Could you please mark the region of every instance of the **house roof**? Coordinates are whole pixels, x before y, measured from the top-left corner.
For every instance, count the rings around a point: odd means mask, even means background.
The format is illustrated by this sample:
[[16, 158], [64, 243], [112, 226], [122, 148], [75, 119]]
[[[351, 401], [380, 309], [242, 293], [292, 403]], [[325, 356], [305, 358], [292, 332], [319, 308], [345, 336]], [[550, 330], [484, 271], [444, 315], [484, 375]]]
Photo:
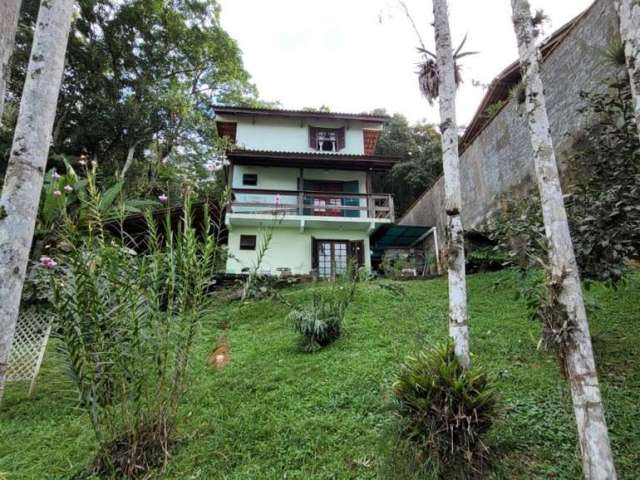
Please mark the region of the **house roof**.
[[213, 105], [212, 108], [216, 114], [228, 114], [254, 116], [283, 117], [292, 118], [313, 118], [329, 120], [353, 120], [365, 122], [380, 123], [386, 122], [391, 118], [387, 115], [377, 115], [365, 113], [354, 114], [354, 113], [331, 112], [300, 110], [257, 108], [217, 105]]
[[396, 162], [400, 161], [400, 157], [394, 156], [366, 155], [338, 154], [326, 153], [269, 151], [236, 149], [227, 153], [228, 158], [235, 164], [244, 164], [293, 167], [320, 168], [332, 168], [352, 170], [389, 170]]
[[[473, 142], [491, 122], [496, 115], [487, 115], [486, 110], [490, 105], [494, 105], [496, 102], [509, 100], [510, 92], [522, 79], [519, 61], [516, 60], [498, 74], [490, 84], [486, 93], [480, 105], [462, 137], [460, 145], [460, 154], [470, 146]], [[588, 13], [592, 9], [596, 2], [594, 2], [591, 6], [550, 35], [540, 46], [543, 61], [560, 45], [573, 29]]]

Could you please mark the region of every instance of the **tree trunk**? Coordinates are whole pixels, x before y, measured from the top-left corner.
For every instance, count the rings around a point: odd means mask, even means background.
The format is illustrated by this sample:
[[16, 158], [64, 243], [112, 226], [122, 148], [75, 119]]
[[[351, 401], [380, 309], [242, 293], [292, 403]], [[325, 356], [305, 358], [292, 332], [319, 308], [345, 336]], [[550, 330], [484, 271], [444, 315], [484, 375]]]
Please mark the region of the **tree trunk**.
[[621, 39], [624, 45], [625, 52], [626, 64], [630, 80], [633, 98], [635, 119], [638, 131], [640, 136], [640, 3], [636, 0], [618, 0], [615, 2], [619, 18]]
[[53, 126], [73, 8], [73, 0], [43, 0], [39, 10], [29, 64], [3, 190], [0, 200], [0, 400], [4, 390], [5, 376], [18, 313], [26, 269], [33, 237], [34, 229]]
[[6, 84], [8, 83], [10, 75], [10, 60], [13, 52], [15, 35], [17, 27], [21, 3], [21, 0], [0, 0], [0, 96], [0, 125], [2, 125], [4, 103]]
[[132, 166], [134, 158], [135, 151], [137, 146], [140, 142], [141, 141], [136, 141], [133, 145], [129, 147], [125, 163], [120, 174], [120, 178], [124, 178], [128, 169]]
[[457, 358], [466, 369], [471, 365], [470, 357], [465, 270], [464, 236], [461, 218], [461, 191], [458, 146], [458, 135], [456, 119], [456, 87], [454, 68], [454, 63], [446, 0], [433, 0], [433, 7], [435, 23], [437, 65], [440, 79], [439, 88], [439, 106], [441, 123], [440, 128], [441, 132], [445, 194], [445, 208], [448, 221], [447, 229], [448, 247], [449, 324], [449, 334], [453, 339]]
[[549, 257], [551, 269], [551, 279], [559, 285], [558, 300], [573, 328], [569, 347], [565, 353], [565, 368], [568, 375], [576, 420], [585, 480], [614, 480], [616, 476], [594, 360], [589, 328], [582, 296], [581, 286], [566, 214], [546, 108], [543, 86], [540, 74], [541, 56], [536, 44], [537, 33], [533, 26], [528, 0], [512, 0], [513, 21], [518, 44], [523, 80], [526, 86], [526, 104], [529, 130], [534, 156], [535, 168], [542, 206], [545, 231], [549, 246]]

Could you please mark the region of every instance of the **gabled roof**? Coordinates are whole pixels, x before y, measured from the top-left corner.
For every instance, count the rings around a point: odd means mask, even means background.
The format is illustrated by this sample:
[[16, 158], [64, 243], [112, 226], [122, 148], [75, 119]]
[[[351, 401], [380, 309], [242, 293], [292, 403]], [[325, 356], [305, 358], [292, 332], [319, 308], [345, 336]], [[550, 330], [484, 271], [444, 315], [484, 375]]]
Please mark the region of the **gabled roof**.
[[390, 117], [387, 115], [377, 115], [365, 113], [356, 114], [351, 113], [332, 112], [297, 110], [258, 108], [242, 107], [217, 105], [213, 105], [212, 108], [216, 114], [227, 114], [253, 116], [284, 117], [287, 118], [310, 118], [330, 120], [353, 120], [365, 122], [382, 123], [389, 121]]
[[392, 156], [362, 155], [327, 153], [270, 151], [236, 149], [227, 153], [227, 157], [234, 163], [239, 164], [315, 168], [331, 168], [351, 170], [389, 170], [396, 162], [400, 161], [400, 157]]
[[[515, 61], [507, 67], [491, 82], [485, 95], [470, 124], [467, 127], [460, 143], [460, 153], [467, 149], [493, 119], [497, 115], [489, 116], [486, 114], [486, 110], [489, 106], [494, 104], [499, 101], [505, 101], [509, 99], [510, 92], [522, 79], [519, 61]], [[568, 35], [573, 29], [589, 12], [597, 2], [596, 0], [591, 6], [550, 35], [540, 46], [543, 62]]]

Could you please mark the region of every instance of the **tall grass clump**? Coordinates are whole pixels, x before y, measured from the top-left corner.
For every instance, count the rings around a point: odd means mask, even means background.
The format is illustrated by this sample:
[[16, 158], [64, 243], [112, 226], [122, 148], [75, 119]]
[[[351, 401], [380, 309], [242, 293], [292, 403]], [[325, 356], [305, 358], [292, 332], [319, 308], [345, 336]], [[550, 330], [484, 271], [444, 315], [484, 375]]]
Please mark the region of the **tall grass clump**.
[[100, 194], [95, 187], [95, 175], [89, 174], [89, 193], [87, 208], [93, 213], [85, 231], [80, 231], [67, 224], [65, 239], [67, 253], [59, 258], [53, 273], [54, 304], [58, 321], [58, 335], [64, 360], [77, 389], [80, 405], [88, 414], [98, 442], [98, 450], [90, 473], [105, 478], [138, 478], [148, 474], [149, 469], [165, 465], [175, 438], [178, 409], [186, 388], [187, 368], [200, 321], [210, 304], [207, 289], [219, 252], [206, 210], [202, 235], [197, 233], [192, 221], [190, 196], [185, 194], [184, 215], [175, 232], [168, 217], [161, 228], [150, 213], [146, 217], [148, 232], [145, 253], [139, 255], [124, 246], [120, 239], [108, 236], [99, 213]]
[[332, 343], [341, 336], [343, 321], [348, 308], [355, 296], [358, 283], [362, 276], [362, 272], [353, 264], [349, 262], [346, 272], [338, 277], [326, 288], [315, 288], [312, 292], [312, 298], [310, 303], [292, 309], [288, 316], [291, 327], [300, 336], [300, 348], [306, 352], [314, 352]]
[[403, 459], [405, 463], [433, 478], [469, 479], [480, 477], [486, 468], [488, 450], [484, 439], [494, 422], [496, 414], [496, 395], [486, 372], [475, 367], [465, 371], [455, 356], [453, 344], [450, 342], [407, 358], [401, 367], [393, 388], [398, 424], [398, 444], [402, 453], [411, 457]]

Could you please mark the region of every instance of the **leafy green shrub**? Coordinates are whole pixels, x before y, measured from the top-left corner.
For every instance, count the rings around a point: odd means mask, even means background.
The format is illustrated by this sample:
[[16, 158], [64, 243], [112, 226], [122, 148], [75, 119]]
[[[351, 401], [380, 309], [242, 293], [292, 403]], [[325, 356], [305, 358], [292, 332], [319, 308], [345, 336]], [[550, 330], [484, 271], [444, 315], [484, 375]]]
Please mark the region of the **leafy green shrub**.
[[350, 303], [354, 300], [358, 281], [361, 273], [350, 264], [345, 274], [336, 278], [329, 288], [321, 289], [315, 289], [312, 293], [312, 299], [310, 304], [293, 309], [288, 315], [288, 319], [293, 330], [300, 335], [300, 345], [302, 350], [306, 352], [314, 352], [332, 343], [341, 336], [343, 320]]
[[[564, 175], [570, 193], [565, 200], [573, 244], [581, 276], [585, 279], [604, 281], [615, 287], [622, 279], [629, 260], [638, 257], [640, 250], [640, 144], [633, 114], [633, 107], [629, 84], [613, 83], [607, 94], [581, 93], [585, 103], [584, 110], [591, 122], [574, 140], [571, 153], [570, 166]], [[526, 198], [504, 201], [502, 210], [495, 220], [493, 236], [519, 267], [546, 266], [548, 255], [540, 201], [537, 194], [533, 193]]]
[[406, 359], [393, 386], [400, 426], [400, 442], [407, 442], [414, 447], [417, 456], [416, 463], [441, 478], [472, 478], [485, 468], [488, 449], [483, 440], [494, 423], [496, 412], [496, 395], [487, 374], [476, 367], [465, 371], [455, 357], [453, 344], [449, 342]]
[[[151, 214], [147, 214], [148, 232], [146, 255], [138, 255], [125, 247], [119, 239], [107, 236], [99, 215], [100, 196], [91, 177], [88, 181], [89, 195], [86, 207], [91, 213], [87, 231], [80, 235], [72, 223], [67, 226], [66, 243], [70, 250], [55, 263], [46, 262], [52, 273], [55, 307], [62, 353], [79, 395], [80, 404], [89, 416], [98, 441], [98, 451], [92, 471], [103, 478], [131, 478], [145, 476], [149, 469], [166, 463], [174, 438], [178, 408], [185, 390], [187, 369], [200, 321], [210, 303], [207, 289], [219, 250], [211, 233], [200, 237], [191, 223], [190, 199], [186, 196], [182, 223], [176, 232], [172, 231], [170, 219], [166, 219], [164, 231], [160, 232]], [[208, 214], [205, 214], [205, 231], [209, 231]]]

